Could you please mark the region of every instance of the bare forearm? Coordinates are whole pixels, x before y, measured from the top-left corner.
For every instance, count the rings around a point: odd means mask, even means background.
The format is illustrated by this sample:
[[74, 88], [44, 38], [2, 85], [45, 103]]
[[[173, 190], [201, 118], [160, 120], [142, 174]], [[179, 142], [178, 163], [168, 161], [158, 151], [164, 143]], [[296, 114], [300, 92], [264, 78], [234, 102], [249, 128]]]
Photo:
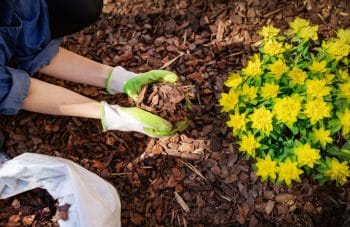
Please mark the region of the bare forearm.
[[81, 117], [92, 118], [99, 119], [99, 103], [93, 100], [76, 93], [65, 88], [54, 85], [32, 78], [31, 80], [31, 84], [28, 95], [24, 101], [24, 109], [29, 111], [47, 114], [56, 115], [72, 116]]
[[104, 88], [106, 80], [112, 70], [112, 67], [99, 63], [84, 57], [62, 48], [60, 48], [56, 56], [52, 60], [50, 64], [42, 68], [40, 71], [41, 72], [48, 75], [65, 80], [81, 83], [83, 83]]

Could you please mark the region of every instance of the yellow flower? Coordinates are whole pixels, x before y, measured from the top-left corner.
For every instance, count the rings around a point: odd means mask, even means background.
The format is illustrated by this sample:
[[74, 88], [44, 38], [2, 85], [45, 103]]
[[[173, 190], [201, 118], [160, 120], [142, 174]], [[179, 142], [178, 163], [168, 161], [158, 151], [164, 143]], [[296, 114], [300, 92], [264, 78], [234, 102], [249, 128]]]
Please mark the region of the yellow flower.
[[279, 165], [279, 169], [278, 173], [279, 173], [278, 181], [285, 181], [285, 182], [289, 187], [291, 184], [292, 180], [299, 182], [300, 182], [300, 176], [298, 176], [304, 172], [296, 166], [299, 164], [296, 162], [292, 162], [288, 157], [285, 162], [280, 162]]
[[331, 106], [318, 97], [317, 99], [313, 100], [308, 100], [306, 104], [305, 103], [305, 108], [304, 112], [310, 119], [311, 124], [313, 125], [319, 121], [326, 117], [330, 117], [331, 107]]
[[342, 135], [345, 136], [350, 132], [350, 109], [346, 109], [344, 113], [339, 114], [340, 123], [341, 123], [343, 129], [342, 130]]
[[346, 98], [349, 103], [350, 101], [350, 80], [347, 81], [347, 82], [339, 84], [339, 88], [341, 93], [340, 92], [340, 97], [345, 98]]
[[258, 87], [252, 86], [250, 86], [246, 84], [244, 84], [242, 88], [242, 93], [240, 94], [245, 95], [247, 95], [250, 100], [254, 100], [255, 99], [257, 95]]
[[294, 153], [296, 154], [298, 161], [300, 167], [301, 165], [301, 167], [305, 165], [311, 168], [315, 167], [314, 166], [314, 163], [318, 161], [321, 157], [318, 149], [314, 149], [308, 144], [304, 144], [306, 145], [299, 145], [298, 147], [294, 148]]
[[350, 43], [350, 29], [345, 29], [347, 30], [342, 29], [338, 29], [337, 33], [337, 37], [342, 41], [345, 43]]
[[316, 25], [317, 26], [312, 26], [304, 27], [300, 29], [297, 35], [301, 38], [307, 40], [311, 39], [315, 41], [318, 40], [318, 33], [317, 35], [318, 30], [318, 26]]
[[342, 69], [338, 70], [338, 75], [340, 79], [344, 81], [348, 79], [349, 79], [349, 74], [347, 70], [340, 70]]
[[292, 30], [290, 31], [293, 33], [297, 33], [302, 29], [300, 28], [308, 27], [309, 25], [309, 21], [304, 19], [302, 19], [298, 17], [297, 17], [293, 20], [295, 21], [289, 22], [289, 26], [290, 26]]
[[318, 26], [311, 26], [308, 20], [302, 19], [298, 17], [291, 22], [289, 22], [289, 26], [291, 27], [291, 31], [289, 31], [293, 34], [297, 34], [297, 36], [303, 39], [307, 40], [311, 39], [315, 41], [318, 39], [318, 35], [317, 34], [318, 30]]
[[270, 98], [274, 98], [277, 97], [279, 90], [279, 86], [273, 83], [265, 83], [263, 87], [261, 87], [261, 96], [266, 99]]
[[277, 162], [272, 160], [270, 155], [268, 155], [263, 159], [257, 158], [257, 162], [256, 164], [257, 170], [256, 175], [262, 177], [262, 181], [264, 181], [268, 179], [268, 177], [269, 177], [274, 180], [276, 179], [277, 166]]
[[224, 112], [229, 112], [229, 111], [234, 109], [238, 102], [239, 96], [232, 88], [228, 94], [224, 93], [221, 94], [221, 99], [220, 97], [219, 104], [223, 107], [222, 110]]
[[262, 74], [261, 63], [261, 62], [260, 58], [258, 54], [254, 54], [254, 56], [249, 60], [247, 65], [246, 67], [242, 69], [243, 74], [248, 75], [246, 76], [256, 77]]
[[330, 94], [330, 87], [326, 86], [326, 80], [322, 79], [324, 80], [307, 80], [306, 83], [306, 93], [309, 99], [310, 98], [316, 97], [320, 98]]
[[269, 39], [273, 37], [277, 36], [280, 31], [280, 29], [276, 28], [271, 24], [270, 24], [267, 26], [262, 27], [261, 31], [258, 34], [264, 37], [264, 39]]
[[325, 79], [327, 83], [327, 84], [331, 84], [332, 83], [334, 78], [335, 78], [335, 74], [331, 74], [329, 73], [325, 75]]
[[279, 80], [282, 75], [287, 72], [288, 72], [288, 68], [286, 64], [280, 59], [279, 59], [273, 63], [269, 65], [269, 70], [270, 68], [271, 74], [277, 79], [275, 80]]
[[270, 24], [267, 26], [262, 27], [261, 31], [258, 34], [262, 36], [263, 37], [265, 38], [263, 39], [271, 39], [273, 37], [277, 36], [280, 31], [280, 29], [276, 28], [271, 24]]
[[299, 95], [294, 95], [290, 97], [286, 97], [279, 99], [275, 99], [274, 109], [273, 111], [277, 119], [285, 124], [289, 127], [293, 127], [292, 126], [296, 121], [301, 109], [301, 105], [302, 99]]
[[231, 72], [228, 77], [228, 79], [224, 82], [225, 86], [232, 88], [236, 88], [237, 87], [242, 83], [242, 79], [239, 73], [235, 72]]
[[264, 44], [263, 50], [265, 54], [272, 56], [274, 56], [283, 53], [285, 50], [283, 46], [283, 43], [279, 42], [278, 42], [275, 40], [269, 39], [271, 40], [266, 41]]
[[257, 109], [255, 107], [253, 114], [250, 115], [250, 119], [252, 122], [252, 128], [254, 128], [260, 130], [265, 133], [269, 135], [270, 133], [273, 129], [272, 122], [273, 114], [268, 110], [264, 108], [266, 107], [262, 107]]
[[325, 41], [322, 44], [322, 49], [332, 57], [338, 61], [342, 59], [343, 58], [348, 56], [350, 52], [350, 45], [347, 43], [346, 43], [340, 39], [331, 39], [333, 40]]
[[325, 147], [327, 143], [332, 143], [333, 141], [333, 140], [330, 136], [330, 130], [326, 130], [323, 128], [319, 128], [321, 129], [314, 129], [313, 132], [314, 137], [316, 141], [320, 143], [323, 148]]
[[329, 164], [329, 169], [325, 172], [325, 176], [328, 176], [331, 180], [335, 180], [337, 184], [338, 185], [342, 185], [346, 183], [347, 181], [347, 177], [349, 177], [350, 176], [350, 172], [349, 168], [348, 163], [347, 161], [343, 161], [341, 164], [336, 158], [332, 158], [328, 164]]
[[310, 70], [314, 72], [318, 72], [323, 73], [327, 71], [326, 66], [326, 61], [322, 60], [324, 61], [317, 62], [319, 61], [313, 61], [312, 65], [309, 68]]
[[291, 71], [288, 72], [288, 75], [291, 80], [293, 84], [298, 84], [303, 85], [306, 78], [306, 72], [305, 72], [297, 67], [295, 66], [294, 66]]
[[291, 50], [293, 46], [291, 44], [285, 43], [284, 47], [286, 51], [287, 51]]
[[249, 135], [244, 135], [243, 134], [242, 139], [240, 143], [240, 147], [239, 150], [242, 151], [246, 152], [246, 154], [250, 157], [255, 157], [255, 150], [261, 146], [259, 142], [255, 140], [254, 135], [253, 135], [250, 133], [247, 134]]
[[246, 129], [246, 121], [245, 114], [240, 115], [239, 113], [234, 113], [236, 114], [231, 114], [229, 115], [230, 119], [227, 123], [228, 126], [233, 128], [233, 132], [235, 135], [239, 132], [241, 131], [245, 131]]

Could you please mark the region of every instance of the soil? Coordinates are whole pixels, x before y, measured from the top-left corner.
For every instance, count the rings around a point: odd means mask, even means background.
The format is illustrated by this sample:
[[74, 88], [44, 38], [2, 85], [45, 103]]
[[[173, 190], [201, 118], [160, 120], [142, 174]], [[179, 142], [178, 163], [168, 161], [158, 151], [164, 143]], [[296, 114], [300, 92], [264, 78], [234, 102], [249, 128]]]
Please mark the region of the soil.
[[[304, 178], [302, 182], [289, 188], [260, 181], [256, 176], [250, 162], [244, 159], [238, 151], [231, 130], [226, 127], [227, 116], [221, 112], [217, 101], [224, 89], [223, 84], [229, 72], [243, 67], [251, 54], [257, 49], [260, 37], [256, 34], [264, 24], [271, 23], [282, 29], [286, 29], [290, 21], [297, 16], [309, 19], [318, 25], [322, 39], [334, 35], [337, 28], [350, 28], [350, 2], [339, 0], [293, 0], [264, 0], [216, 1], [194, 0], [152, 0], [148, 1], [134, 0], [124, 0], [114, 1], [106, 0], [101, 19], [93, 25], [74, 35], [65, 37], [63, 47], [97, 61], [114, 66], [120, 65], [134, 72], [144, 72], [148, 70], [162, 68], [178, 73], [181, 83], [193, 85], [192, 109], [189, 115], [189, 128], [169, 138], [155, 139], [140, 134], [114, 131], [103, 133], [99, 121], [79, 118], [49, 116], [23, 111], [15, 117], [0, 117], [0, 129], [7, 134], [6, 151], [12, 158], [27, 151], [66, 158], [72, 160], [109, 181], [117, 188], [122, 202], [122, 226], [289, 226], [350, 226], [350, 183], [338, 188], [333, 183], [321, 187], [311, 178]], [[97, 100], [128, 105], [126, 95], [109, 96], [103, 89], [62, 81], [42, 75], [34, 75], [40, 79], [68, 88]]]

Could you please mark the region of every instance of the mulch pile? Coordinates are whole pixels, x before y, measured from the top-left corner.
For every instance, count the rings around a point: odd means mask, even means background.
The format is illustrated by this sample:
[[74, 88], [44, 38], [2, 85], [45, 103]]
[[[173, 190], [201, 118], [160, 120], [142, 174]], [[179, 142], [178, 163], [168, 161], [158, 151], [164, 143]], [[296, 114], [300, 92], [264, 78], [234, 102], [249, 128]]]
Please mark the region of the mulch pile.
[[[320, 188], [314, 180], [306, 179], [290, 188], [268, 183], [261, 183], [250, 166], [250, 161], [245, 160], [238, 152], [230, 129], [226, 128], [227, 116], [221, 113], [217, 101], [224, 89], [223, 83], [229, 71], [242, 68], [250, 54], [256, 50], [259, 39], [257, 33], [263, 25], [271, 22], [284, 30], [295, 16], [306, 18], [319, 25], [321, 37], [333, 36], [337, 28], [348, 28], [350, 24], [350, 2], [339, 0], [302, 0], [288, 1], [269, 0], [211, 1], [199, 0], [155, 1], [128, 0], [110, 1], [106, 0], [101, 20], [78, 34], [65, 38], [64, 44], [66, 48], [95, 60], [112, 65], [120, 65], [134, 72], [144, 72], [148, 70], [163, 68], [177, 73], [184, 84], [191, 84], [192, 108], [188, 116], [189, 126], [184, 132], [168, 138], [159, 139], [149, 138], [138, 133], [125, 133], [116, 131], [103, 133], [99, 121], [78, 118], [46, 116], [25, 111], [14, 117], [0, 117], [0, 128], [8, 134], [6, 146], [8, 154], [13, 157], [28, 151], [67, 158], [98, 174], [116, 186], [122, 201], [122, 225], [127, 226], [198, 226], [225, 225], [268, 226], [281, 225], [304, 226], [350, 226], [350, 184], [337, 188], [333, 183]], [[36, 75], [40, 79], [66, 87], [92, 98], [112, 103], [127, 104], [125, 95], [110, 96], [102, 89], [62, 81], [42, 75]]]
[[21, 226], [27, 226], [40, 227], [44, 226], [51, 227], [59, 226], [57, 221], [60, 219], [65, 220], [69, 219], [68, 212], [70, 205], [66, 204], [62, 206], [58, 206], [58, 204], [46, 190], [38, 188], [18, 195], [13, 198], [5, 200], [0, 200], [0, 226], [12, 227]]

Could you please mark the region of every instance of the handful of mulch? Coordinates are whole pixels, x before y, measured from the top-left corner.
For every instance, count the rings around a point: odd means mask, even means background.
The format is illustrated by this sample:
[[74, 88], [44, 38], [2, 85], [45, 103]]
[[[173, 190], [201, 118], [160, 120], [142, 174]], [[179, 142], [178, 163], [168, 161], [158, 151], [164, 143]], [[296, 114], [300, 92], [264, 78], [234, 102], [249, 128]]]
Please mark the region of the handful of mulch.
[[189, 93], [192, 88], [192, 86], [180, 84], [181, 83], [170, 84], [172, 83], [157, 83], [149, 85], [144, 85], [136, 101], [136, 106], [157, 115], [174, 124], [178, 131], [183, 131], [187, 126], [187, 119], [189, 115], [189, 111], [191, 110], [191, 104], [189, 96]]

